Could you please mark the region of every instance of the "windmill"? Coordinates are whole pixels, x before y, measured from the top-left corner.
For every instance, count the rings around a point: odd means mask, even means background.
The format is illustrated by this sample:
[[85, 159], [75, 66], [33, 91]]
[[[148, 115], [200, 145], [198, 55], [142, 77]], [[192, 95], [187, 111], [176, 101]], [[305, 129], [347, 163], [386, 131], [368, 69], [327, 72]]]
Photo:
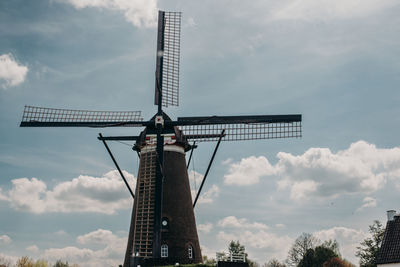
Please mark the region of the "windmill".
[[[124, 267], [143, 265], [186, 263], [197, 263], [202, 261], [194, 213], [194, 209], [216, 152], [221, 141], [233, 141], [301, 137], [301, 114], [283, 115], [220, 116], [180, 117], [173, 121], [164, 111], [163, 107], [178, 106], [179, 98], [179, 73], [181, 13], [159, 11], [158, 20], [157, 50], [154, 105], [157, 105], [157, 112], [149, 121], [144, 121], [139, 111], [98, 111], [59, 109], [25, 106], [20, 127], [145, 127], [138, 136], [111, 136], [103, 137], [100, 133], [98, 139], [102, 141], [125, 182], [134, 200], [127, 246], [124, 263]], [[196, 148], [196, 142], [209, 142], [217, 140], [217, 144], [200, 187], [193, 203], [190, 190], [185, 153]], [[122, 141], [124, 140], [135, 141], [133, 148], [138, 154], [140, 161], [135, 194], [131, 189], [108, 146], [106, 141]]]

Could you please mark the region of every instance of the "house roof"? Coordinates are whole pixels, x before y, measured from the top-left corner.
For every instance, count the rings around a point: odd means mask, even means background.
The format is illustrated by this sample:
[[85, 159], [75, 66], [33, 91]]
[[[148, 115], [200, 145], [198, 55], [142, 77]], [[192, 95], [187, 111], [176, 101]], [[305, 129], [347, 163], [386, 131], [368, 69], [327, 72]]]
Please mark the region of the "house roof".
[[378, 255], [377, 260], [377, 264], [394, 263], [400, 263], [400, 215], [396, 215], [393, 220], [389, 220], [387, 223], [385, 232], [383, 240]]

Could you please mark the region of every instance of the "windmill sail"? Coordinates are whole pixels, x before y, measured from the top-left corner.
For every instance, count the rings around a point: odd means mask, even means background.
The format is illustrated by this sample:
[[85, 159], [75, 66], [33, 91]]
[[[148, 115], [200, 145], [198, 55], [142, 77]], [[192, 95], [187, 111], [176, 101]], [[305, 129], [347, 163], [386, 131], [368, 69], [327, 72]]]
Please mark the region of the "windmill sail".
[[187, 137], [187, 139], [198, 141], [217, 141], [222, 130], [225, 129], [225, 133], [222, 141], [256, 140], [261, 139], [293, 138], [301, 137], [302, 133], [301, 128], [301, 115], [295, 115], [266, 115], [244, 116], [220, 116], [198, 117], [180, 117], [177, 122], [179, 128]]
[[142, 119], [140, 111], [97, 111], [83, 110], [61, 109], [39, 107], [29, 106], [25, 106], [24, 112], [20, 126], [23, 127], [103, 127], [126, 126], [143, 126]]
[[157, 48], [156, 74], [155, 89], [155, 105], [159, 105], [160, 91], [162, 96], [161, 98], [162, 106], [166, 107], [171, 106], [179, 106], [179, 74], [180, 52], [180, 43], [181, 21], [181, 12], [171, 12], [159, 11], [158, 27]]

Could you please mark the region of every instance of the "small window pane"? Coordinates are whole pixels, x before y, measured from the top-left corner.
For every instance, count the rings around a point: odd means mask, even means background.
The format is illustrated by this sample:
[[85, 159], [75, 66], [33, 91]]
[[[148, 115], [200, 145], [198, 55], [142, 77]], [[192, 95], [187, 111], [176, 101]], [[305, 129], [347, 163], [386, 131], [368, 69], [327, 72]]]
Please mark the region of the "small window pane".
[[164, 243], [161, 247], [161, 257], [166, 258], [164, 257], [168, 257], [168, 246], [165, 244]]
[[192, 259], [193, 257], [193, 248], [190, 244], [188, 248], [188, 253], [189, 259]]

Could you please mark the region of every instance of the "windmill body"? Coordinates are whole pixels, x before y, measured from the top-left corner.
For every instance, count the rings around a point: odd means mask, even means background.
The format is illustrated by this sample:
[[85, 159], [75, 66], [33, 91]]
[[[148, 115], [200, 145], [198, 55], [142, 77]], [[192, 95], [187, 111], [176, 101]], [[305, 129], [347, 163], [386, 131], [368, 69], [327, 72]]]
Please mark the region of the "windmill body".
[[186, 163], [185, 151], [189, 146], [182, 136], [172, 133], [164, 135], [164, 152], [163, 156], [164, 162], [162, 185], [161, 232], [160, 252], [158, 256], [153, 255], [154, 224], [156, 196], [156, 167], [158, 163], [156, 134], [148, 134], [144, 131], [134, 147], [140, 152], [140, 162], [136, 189], [135, 194], [136, 198], [134, 204], [125, 262], [129, 262], [133, 265], [159, 264], [192, 263], [198, 263], [202, 261], [201, 251], [198, 238]]
[[[194, 209], [217, 149], [221, 141], [231, 141], [301, 137], [301, 114], [275, 115], [221, 116], [179, 117], [174, 121], [163, 111], [163, 107], [177, 106], [179, 98], [179, 70], [181, 13], [159, 11], [155, 87], [155, 104], [157, 108], [156, 114], [148, 121], [143, 120], [139, 111], [96, 111], [60, 109], [26, 106], [20, 127], [145, 127], [139, 136], [113, 136], [103, 137], [100, 133], [98, 139], [103, 142], [112, 159], [134, 199], [127, 245], [123, 267], [162, 265], [180, 263], [198, 263], [202, 260], [194, 213]], [[198, 192], [193, 203], [189, 183], [185, 153], [196, 148], [191, 142], [209, 142], [218, 141], [217, 145]], [[133, 148], [140, 157], [140, 162], [135, 194], [131, 189], [105, 141], [135, 141]]]

